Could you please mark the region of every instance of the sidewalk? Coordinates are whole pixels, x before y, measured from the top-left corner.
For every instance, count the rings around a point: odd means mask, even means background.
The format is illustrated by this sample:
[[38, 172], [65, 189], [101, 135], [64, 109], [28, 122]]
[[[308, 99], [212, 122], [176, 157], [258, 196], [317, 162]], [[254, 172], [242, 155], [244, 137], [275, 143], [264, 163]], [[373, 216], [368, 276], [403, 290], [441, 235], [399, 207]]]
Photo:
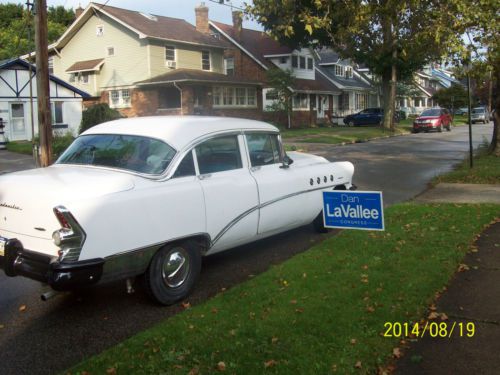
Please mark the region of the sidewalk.
[[[447, 289], [436, 302], [436, 313], [445, 313], [448, 318], [446, 322], [449, 331], [455, 322], [458, 328], [462, 322], [464, 328], [461, 336], [459, 328], [455, 330], [451, 338], [431, 337], [427, 335], [417, 341], [406, 340], [410, 347], [404, 351], [404, 356], [396, 362], [396, 374], [404, 375], [447, 374], [480, 374], [487, 375], [499, 374], [500, 368], [500, 222], [496, 222], [483, 232], [478, 239], [472, 252], [468, 253], [463, 261], [463, 272], [458, 272], [450, 282]], [[500, 203], [500, 185], [441, 184], [437, 184], [436, 188], [427, 191], [415, 199], [417, 202], [428, 203], [448, 202], [459, 203]], [[469, 323], [469, 328], [474, 327], [475, 331], [473, 337], [467, 337], [468, 330], [464, 327]], [[440, 318], [436, 322], [441, 323]]]

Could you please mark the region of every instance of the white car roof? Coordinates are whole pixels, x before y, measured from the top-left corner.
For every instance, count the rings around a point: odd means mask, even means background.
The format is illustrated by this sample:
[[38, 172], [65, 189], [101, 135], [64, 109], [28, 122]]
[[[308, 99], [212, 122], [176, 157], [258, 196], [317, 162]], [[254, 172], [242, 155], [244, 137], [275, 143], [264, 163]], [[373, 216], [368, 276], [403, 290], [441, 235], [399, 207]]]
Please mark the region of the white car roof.
[[194, 140], [207, 135], [221, 132], [230, 131], [253, 130], [278, 132], [279, 131], [275, 126], [259, 121], [245, 119], [224, 117], [182, 116], [155, 116], [151, 117], [142, 117], [128, 118], [116, 120], [97, 125], [85, 131], [82, 135], [97, 134], [117, 134], [147, 136], [163, 140], [176, 149], [181, 150], [188, 145]]

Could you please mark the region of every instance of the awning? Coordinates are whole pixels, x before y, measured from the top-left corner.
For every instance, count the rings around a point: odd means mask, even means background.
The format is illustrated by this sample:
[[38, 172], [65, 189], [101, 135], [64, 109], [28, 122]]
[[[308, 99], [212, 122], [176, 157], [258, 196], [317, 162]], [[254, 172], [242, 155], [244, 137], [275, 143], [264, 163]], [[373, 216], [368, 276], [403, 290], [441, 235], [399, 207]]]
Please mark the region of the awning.
[[104, 58], [99, 59], [89, 60], [83, 61], [79, 61], [70, 66], [70, 67], [65, 71], [69, 73], [78, 72], [83, 72], [98, 71], [104, 63]]

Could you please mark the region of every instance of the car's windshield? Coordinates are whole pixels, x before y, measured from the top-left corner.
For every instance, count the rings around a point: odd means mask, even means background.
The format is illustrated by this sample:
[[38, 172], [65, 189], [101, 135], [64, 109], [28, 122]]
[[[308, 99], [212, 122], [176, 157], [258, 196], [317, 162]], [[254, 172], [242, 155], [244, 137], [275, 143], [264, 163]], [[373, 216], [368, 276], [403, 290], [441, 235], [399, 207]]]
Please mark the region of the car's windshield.
[[472, 113], [477, 114], [483, 114], [485, 113], [485, 109], [483, 108], [474, 108], [472, 111]]
[[175, 154], [175, 150], [165, 143], [159, 140], [151, 138], [139, 136], [110, 134], [98, 134], [94, 135], [86, 135], [78, 137], [62, 155], [55, 164], [76, 164], [108, 167], [128, 170], [141, 173], [157, 175], [162, 173], [167, 167]]
[[422, 112], [420, 116], [440, 116], [441, 110], [439, 109], [427, 109]]

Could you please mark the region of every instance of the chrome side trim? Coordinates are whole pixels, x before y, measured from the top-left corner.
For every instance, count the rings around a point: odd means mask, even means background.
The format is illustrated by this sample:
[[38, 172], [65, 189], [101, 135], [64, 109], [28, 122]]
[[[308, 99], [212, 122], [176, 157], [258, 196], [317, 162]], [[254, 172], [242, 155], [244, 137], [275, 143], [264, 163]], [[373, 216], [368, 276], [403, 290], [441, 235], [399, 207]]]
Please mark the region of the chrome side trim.
[[334, 185], [329, 185], [305, 190], [286, 195], [279, 197], [267, 202], [257, 205], [251, 208], [239, 215], [234, 219], [227, 224], [214, 238], [210, 245], [211, 248], [217, 243], [224, 234], [241, 220], [253, 212], [257, 210], [268, 206], [278, 202], [295, 196], [312, 192], [319, 190], [324, 190], [330, 188], [338, 186], [342, 186], [346, 184], [336, 184]]

